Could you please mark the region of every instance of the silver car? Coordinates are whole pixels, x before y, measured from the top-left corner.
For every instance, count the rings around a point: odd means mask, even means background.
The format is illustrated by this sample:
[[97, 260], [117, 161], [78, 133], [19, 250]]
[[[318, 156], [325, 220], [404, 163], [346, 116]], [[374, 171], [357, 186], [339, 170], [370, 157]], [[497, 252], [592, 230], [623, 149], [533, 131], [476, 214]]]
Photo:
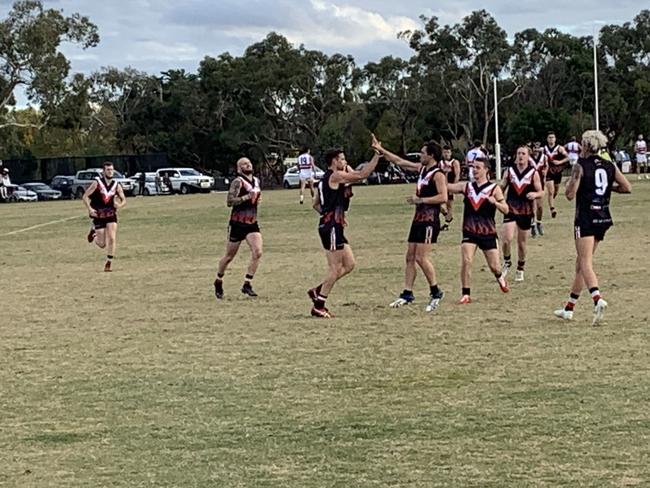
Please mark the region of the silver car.
[[[299, 187], [300, 183], [300, 173], [297, 167], [293, 166], [293, 167], [288, 168], [283, 177], [283, 187], [287, 189]], [[314, 183], [318, 182], [323, 177], [324, 173], [320, 168], [316, 167], [313, 173], [313, 179]]]

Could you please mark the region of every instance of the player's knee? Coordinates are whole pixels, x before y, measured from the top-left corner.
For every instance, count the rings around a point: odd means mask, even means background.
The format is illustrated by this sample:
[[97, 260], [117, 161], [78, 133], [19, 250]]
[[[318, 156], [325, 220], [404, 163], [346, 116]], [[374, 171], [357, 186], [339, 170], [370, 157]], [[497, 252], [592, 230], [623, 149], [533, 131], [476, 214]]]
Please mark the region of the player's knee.
[[428, 256], [425, 254], [419, 254], [419, 253], [415, 255], [415, 259], [416, 263], [420, 266], [426, 265], [428, 262]]
[[416, 262], [416, 254], [414, 251], [410, 250], [408, 250], [405, 256], [406, 263], [412, 264]]
[[256, 248], [252, 250], [252, 256], [253, 260], [258, 260], [262, 258], [263, 252], [261, 248]]
[[344, 268], [344, 271], [346, 274], [351, 272], [355, 267], [356, 264], [354, 260], [350, 260], [343, 264]]

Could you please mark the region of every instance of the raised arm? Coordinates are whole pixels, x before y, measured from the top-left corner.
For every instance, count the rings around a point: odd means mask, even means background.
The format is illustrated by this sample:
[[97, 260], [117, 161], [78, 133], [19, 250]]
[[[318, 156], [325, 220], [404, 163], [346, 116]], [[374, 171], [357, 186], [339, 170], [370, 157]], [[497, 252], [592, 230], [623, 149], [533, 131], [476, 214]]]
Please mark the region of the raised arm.
[[356, 183], [365, 179], [374, 171], [381, 156], [382, 155], [376, 152], [375, 154], [369, 163], [360, 171], [355, 170], [345, 171], [335, 171], [330, 178], [330, 182], [336, 184], [340, 183], [345, 184], [349, 184]]
[[411, 171], [419, 171], [422, 166], [420, 163], [415, 163], [404, 159], [389, 151], [383, 147], [374, 134], [372, 134], [372, 147], [375, 151], [379, 151], [387, 160], [399, 166], [404, 169]]
[[580, 183], [583, 172], [582, 166], [578, 162], [573, 166], [571, 175], [569, 180], [566, 185], [565, 194], [566, 198], [570, 201], [574, 199], [577, 193]]

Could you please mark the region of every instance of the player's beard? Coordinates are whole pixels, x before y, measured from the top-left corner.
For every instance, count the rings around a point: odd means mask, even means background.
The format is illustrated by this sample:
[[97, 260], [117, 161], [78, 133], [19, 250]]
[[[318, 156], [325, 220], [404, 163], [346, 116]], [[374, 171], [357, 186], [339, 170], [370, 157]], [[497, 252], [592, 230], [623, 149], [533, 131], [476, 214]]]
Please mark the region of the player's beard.
[[242, 174], [246, 175], [244, 176], [249, 176], [253, 175], [253, 170], [242, 170]]

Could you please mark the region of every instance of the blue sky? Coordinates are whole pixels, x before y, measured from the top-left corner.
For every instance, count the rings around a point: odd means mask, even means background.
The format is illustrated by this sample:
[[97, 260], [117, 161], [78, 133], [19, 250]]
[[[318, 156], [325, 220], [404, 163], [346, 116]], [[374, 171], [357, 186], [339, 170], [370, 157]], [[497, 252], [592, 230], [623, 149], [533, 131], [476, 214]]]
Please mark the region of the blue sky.
[[[591, 34], [596, 23], [621, 23], [632, 20], [642, 8], [641, 3], [624, 0], [615, 2], [576, 0], [572, 2], [549, 0], [544, 2], [523, 0], [478, 1], [472, 0], [410, 0], [406, 2], [390, 0], [94, 0], [44, 0], [45, 7], [61, 9], [68, 14], [76, 12], [86, 15], [99, 27], [101, 41], [99, 46], [85, 51], [65, 46], [64, 51], [72, 63], [73, 71], [90, 72], [105, 66], [131, 67], [154, 74], [173, 67], [194, 71], [203, 57], [228, 51], [235, 55], [241, 54], [248, 45], [261, 39], [272, 30], [283, 34], [292, 42], [329, 53], [339, 52], [353, 55], [359, 65], [389, 54], [406, 57], [412, 53], [404, 41], [395, 38], [398, 31], [420, 27], [419, 15], [436, 15], [442, 23], [456, 23], [473, 10], [486, 8], [510, 35], [531, 26], [542, 30], [551, 26], [578, 35]], [[12, 1], [0, 0], [0, 13], [4, 16], [11, 6]]]

